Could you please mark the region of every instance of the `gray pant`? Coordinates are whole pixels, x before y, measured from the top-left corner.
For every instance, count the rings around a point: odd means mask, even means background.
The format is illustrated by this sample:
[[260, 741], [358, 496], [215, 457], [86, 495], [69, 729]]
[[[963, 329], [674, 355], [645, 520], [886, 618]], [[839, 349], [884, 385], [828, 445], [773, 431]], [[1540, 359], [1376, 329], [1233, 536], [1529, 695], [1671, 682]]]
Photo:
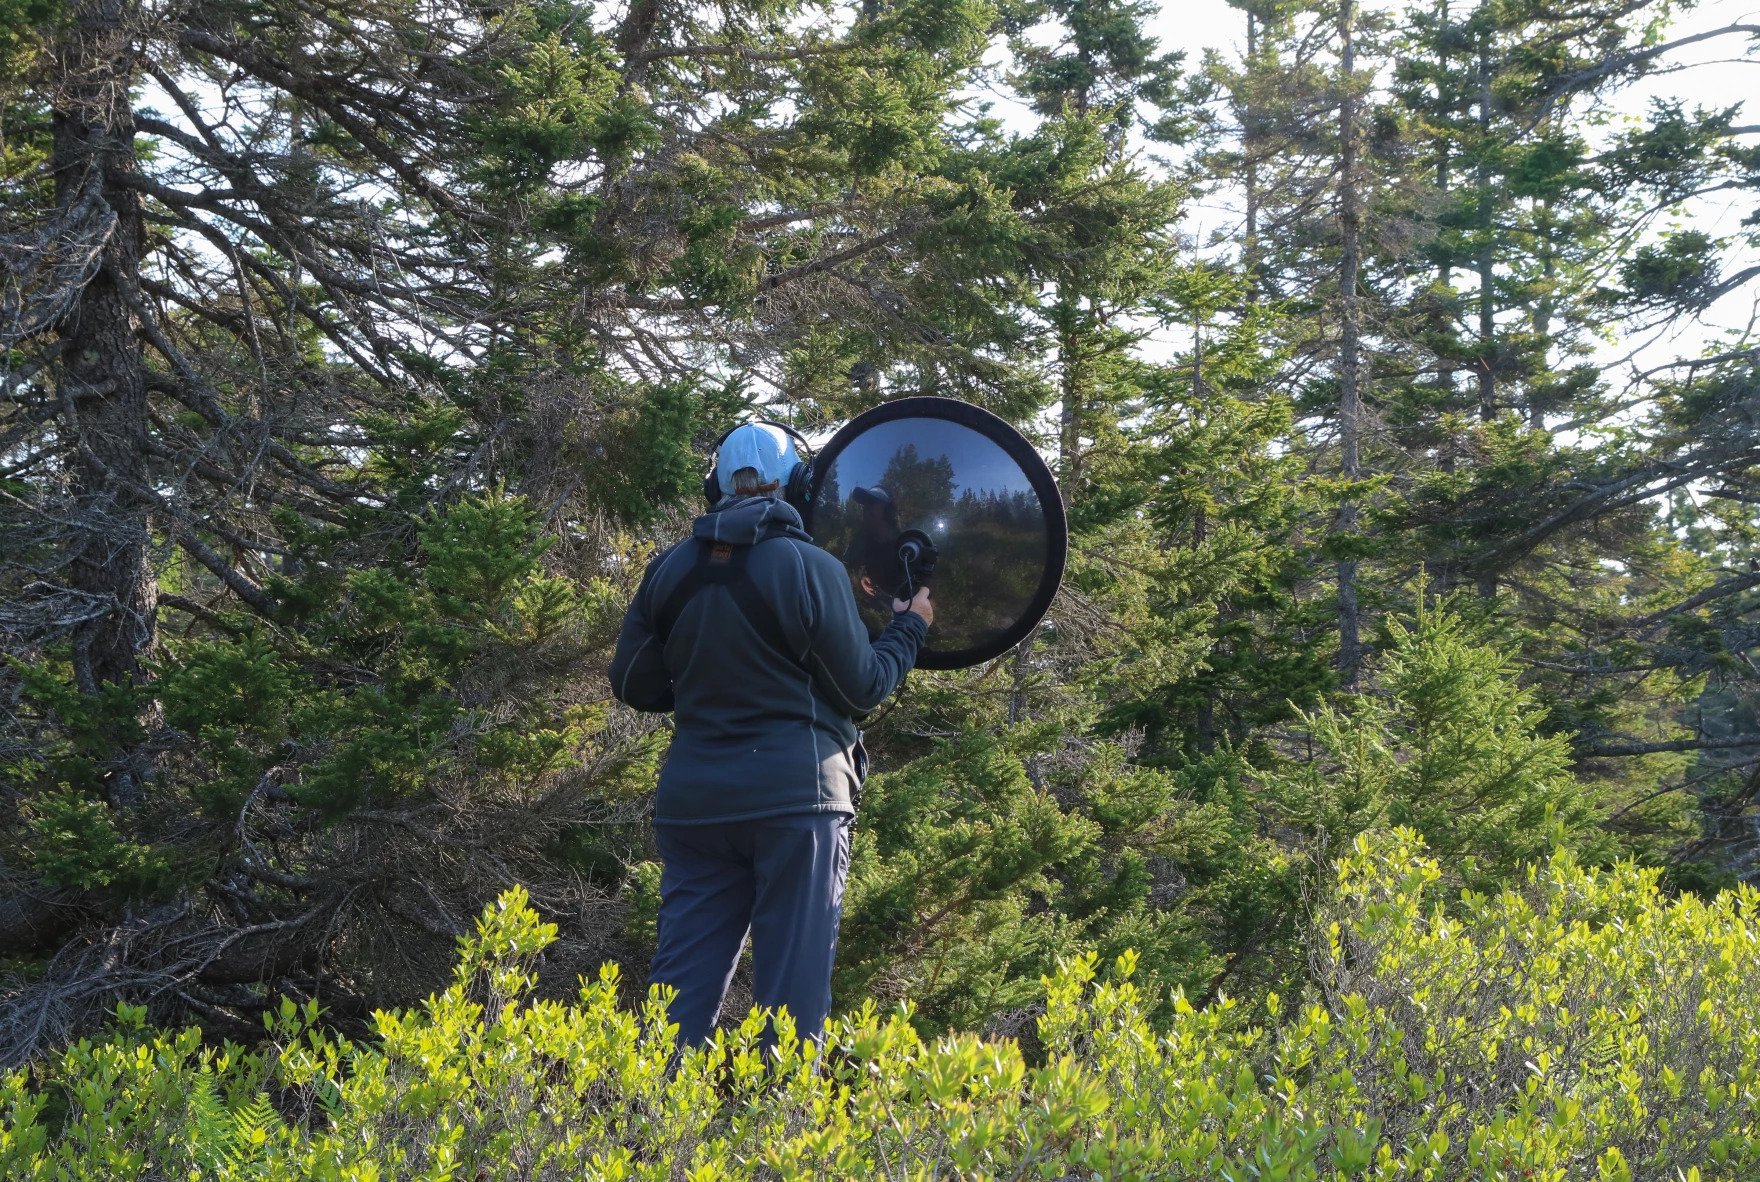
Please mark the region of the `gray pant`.
[[655, 825], [656, 840], [663, 863], [657, 949], [648, 981], [678, 990], [669, 1012], [682, 1045], [700, 1045], [710, 1037], [749, 930], [752, 941], [755, 1005], [765, 1008], [788, 1007], [800, 1037], [818, 1039], [830, 1007], [830, 982], [850, 850], [849, 815], [813, 813], [701, 825]]

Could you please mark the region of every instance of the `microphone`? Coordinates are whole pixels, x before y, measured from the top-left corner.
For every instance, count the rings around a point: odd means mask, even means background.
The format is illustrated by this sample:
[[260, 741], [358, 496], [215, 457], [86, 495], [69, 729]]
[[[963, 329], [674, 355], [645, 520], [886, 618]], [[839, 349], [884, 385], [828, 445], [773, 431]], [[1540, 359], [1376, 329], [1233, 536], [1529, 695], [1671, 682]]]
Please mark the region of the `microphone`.
[[925, 585], [933, 574], [939, 557], [939, 551], [927, 534], [920, 530], [910, 529], [899, 535], [897, 549], [899, 563], [903, 574], [902, 591], [897, 597], [903, 599], [911, 599], [918, 589]]

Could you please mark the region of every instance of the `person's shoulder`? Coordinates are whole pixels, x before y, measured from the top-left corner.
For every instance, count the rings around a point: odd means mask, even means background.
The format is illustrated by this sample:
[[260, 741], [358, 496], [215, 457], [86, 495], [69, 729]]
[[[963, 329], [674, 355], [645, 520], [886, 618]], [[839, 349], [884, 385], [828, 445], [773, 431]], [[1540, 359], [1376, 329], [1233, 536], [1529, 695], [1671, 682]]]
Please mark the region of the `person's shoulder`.
[[651, 585], [657, 581], [672, 582], [678, 577], [674, 572], [683, 572], [694, 560], [695, 549], [692, 537], [688, 536], [667, 546], [650, 557], [645, 564], [643, 581]]
[[836, 557], [804, 536], [784, 535], [772, 540], [772, 544], [783, 547], [796, 556], [804, 569], [811, 573], [842, 572], [842, 564]]
[[803, 536], [779, 535], [767, 539], [758, 545], [754, 562], [784, 578], [795, 577], [811, 584], [837, 583], [846, 578], [842, 564], [832, 555]]

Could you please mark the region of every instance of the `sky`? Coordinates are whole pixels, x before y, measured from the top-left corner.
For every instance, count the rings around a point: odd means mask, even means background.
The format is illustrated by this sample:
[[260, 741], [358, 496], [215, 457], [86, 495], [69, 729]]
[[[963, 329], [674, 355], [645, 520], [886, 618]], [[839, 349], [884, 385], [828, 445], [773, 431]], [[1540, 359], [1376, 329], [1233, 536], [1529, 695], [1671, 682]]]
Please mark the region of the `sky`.
[[[1741, 63], [1713, 64], [1739, 54], [1743, 46], [1739, 36], [1702, 43], [1682, 50], [1676, 57], [1683, 63], [1695, 63], [1693, 70], [1657, 78], [1632, 91], [1635, 96], [1646, 98], [1651, 93], [1688, 93], [1708, 105], [1740, 101], [1756, 90], [1760, 57]], [[1188, 64], [1197, 62], [1206, 48], [1220, 49], [1237, 58], [1244, 48], [1244, 17], [1223, 0], [1165, 0], [1148, 27], [1165, 49], [1186, 51]], [[1685, 35], [1735, 23], [1760, 23], [1760, 5], [1751, 0], [1707, 0], [1678, 15], [1673, 35]], [[1391, 8], [1395, 5], [1368, 0], [1366, 8]]]
[[[1673, 66], [1623, 91], [1619, 107], [1635, 116], [1646, 110], [1654, 97], [1683, 98], [1708, 108], [1745, 105], [1739, 124], [1760, 124], [1760, 47], [1751, 48], [1747, 38], [1739, 35], [1707, 39], [1668, 54]], [[1245, 17], [1223, 0], [1165, 0], [1149, 27], [1165, 50], [1184, 50], [1188, 66], [1201, 60], [1206, 49], [1215, 49], [1237, 61], [1244, 49]], [[1620, 362], [1635, 349], [1631, 364], [1642, 367], [1698, 353], [1712, 339], [1747, 326], [1755, 314], [1760, 285], [1730, 294], [1706, 312], [1698, 324], [1686, 325], [1673, 337], [1649, 341], [1612, 341], [1601, 350], [1598, 360], [1605, 365]], [[1733, 24], [1760, 24], [1760, 0], [1705, 0], [1695, 7], [1679, 12], [1667, 38], [1673, 40]], [[1682, 220], [1720, 236], [1735, 233], [1742, 218], [1755, 211], [1751, 191], [1700, 198], [1687, 209]], [[1239, 213], [1222, 197], [1196, 200], [1188, 209], [1188, 231], [1201, 243], [1214, 233], [1229, 231], [1239, 223]], [[1727, 259], [1726, 272], [1760, 260], [1751, 251], [1736, 251]], [[1367, 8], [1393, 8], [1382, 0], [1364, 0]]]

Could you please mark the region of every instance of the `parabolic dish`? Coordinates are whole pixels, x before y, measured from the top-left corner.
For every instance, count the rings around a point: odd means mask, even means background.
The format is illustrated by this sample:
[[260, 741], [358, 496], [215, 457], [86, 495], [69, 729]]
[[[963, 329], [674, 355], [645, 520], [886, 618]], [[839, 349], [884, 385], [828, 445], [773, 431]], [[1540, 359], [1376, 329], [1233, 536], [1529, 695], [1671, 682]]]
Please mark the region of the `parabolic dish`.
[[1067, 556], [1067, 526], [1059, 491], [1043, 459], [1012, 426], [986, 410], [953, 398], [913, 397], [885, 403], [852, 419], [818, 452], [806, 526], [817, 542], [845, 564], [865, 623], [875, 636], [891, 617], [892, 595], [921, 574], [921, 557], [915, 567], [900, 561], [900, 544], [919, 530], [934, 547], [933, 571], [923, 580], [930, 587], [936, 618], [916, 665], [931, 669], [964, 668], [990, 660], [1022, 641], [1046, 614], [1061, 579]]

